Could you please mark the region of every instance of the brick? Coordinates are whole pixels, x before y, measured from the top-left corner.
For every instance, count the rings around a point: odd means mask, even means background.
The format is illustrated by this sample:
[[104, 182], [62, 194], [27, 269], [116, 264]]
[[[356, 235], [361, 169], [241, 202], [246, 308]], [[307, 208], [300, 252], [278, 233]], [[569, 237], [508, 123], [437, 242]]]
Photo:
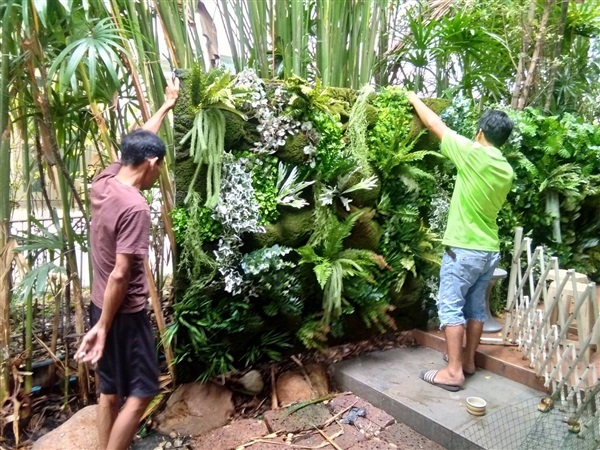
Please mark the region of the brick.
[[[348, 449], [357, 443], [366, 440], [366, 436], [362, 433], [355, 427], [351, 425], [346, 424], [342, 424], [344, 432], [343, 434], [335, 439], [335, 443], [344, 450]], [[327, 428], [332, 428], [332, 432], [327, 435], [332, 435], [339, 431], [339, 425], [333, 425]]]
[[311, 433], [300, 438], [292, 440], [292, 444], [299, 447], [306, 448], [316, 448], [329, 450], [333, 450], [335, 448], [327, 442], [325, 438], [316, 431], [313, 433]]
[[439, 450], [443, 450], [443, 447], [427, 438], [406, 425], [401, 423], [396, 423], [383, 431], [379, 436], [380, 439], [394, 444], [399, 448], [410, 450], [416, 449]]
[[366, 409], [367, 402], [361, 399], [355, 395], [351, 393], [343, 393], [333, 398], [328, 404], [328, 406], [333, 414], [337, 414], [341, 411], [353, 406], [360, 408], [362, 407]]
[[[365, 435], [358, 430], [353, 426], [346, 424], [331, 424], [323, 430], [328, 437], [335, 442], [336, 445], [344, 450], [348, 449], [357, 443], [366, 439]], [[295, 445], [298, 445], [304, 447], [316, 447], [328, 449], [334, 449], [331, 445], [327, 443], [326, 439], [319, 433], [316, 430], [315, 432], [300, 438], [291, 442]], [[318, 446], [326, 443], [328, 444], [321, 447]]]
[[395, 444], [391, 444], [385, 441], [381, 440], [377, 438], [374, 438], [367, 440], [357, 443], [348, 450], [390, 450], [398, 448]]
[[[366, 418], [381, 430], [392, 424], [395, 423], [395, 419], [390, 415], [362, 399], [351, 393], [344, 393], [331, 400], [328, 406], [334, 415], [352, 406], [359, 408], [364, 408], [366, 412]], [[357, 424], [362, 424], [364, 428], [374, 430], [374, 426], [367, 426], [364, 420], [357, 420]], [[346, 413], [341, 416], [345, 417]]]
[[[272, 439], [266, 439], [262, 442], [258, 442], [252, 445], [244, 448], [246, 450], [281, 450], [287, 448], [292, 448], [282, 444], [286, 442], [286, 436], [279, 436]], [[213, 449], [207, 448], [203, 450], [211, 450]]]
[[244, 419], [235, 421], [230, 424], [205, 435], [200, 436], [191, 440], [188, 444], [192, 450], [204, 450], [208, 449], [215, 450], [226, 450], [231, 449], [250, 441], [255, 438], [261, 437], [268, 434], [268, 430], [266, 425], [263, 420], [249, 419]]
[[311, 430], [316, 426], [320, 426], [332, 417], [327, 407], [322, 404], [312, 404], [295, 411], [293, 406], [287, 408], [267, 411], [264, 416], [266, 424], [270, 432], [274, 432], [284, 430], [288, 433], [296, 433], [303, 430]]

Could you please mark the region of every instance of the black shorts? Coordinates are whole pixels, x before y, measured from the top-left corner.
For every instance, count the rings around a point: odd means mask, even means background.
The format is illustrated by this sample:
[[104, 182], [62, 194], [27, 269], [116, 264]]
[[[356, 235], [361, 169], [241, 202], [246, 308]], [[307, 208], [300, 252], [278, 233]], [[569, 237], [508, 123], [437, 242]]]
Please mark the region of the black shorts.
[[[160, 392], [158, 380], [159, 372], [157, 357], [157, 351], [150, 322], [145, 310], [136, 313], [116, 315], [108, 334], [102, 358], [98, 362], [96, 370], [100, 380], [100, 393], [108, 395], [117, 394], [120, 399], [128, 397], [136, 397], [140, 398], [153, 397]], [[90, 307], [91, 326], [95, 325], [100, 317], [102, 310], [92, 303]]]

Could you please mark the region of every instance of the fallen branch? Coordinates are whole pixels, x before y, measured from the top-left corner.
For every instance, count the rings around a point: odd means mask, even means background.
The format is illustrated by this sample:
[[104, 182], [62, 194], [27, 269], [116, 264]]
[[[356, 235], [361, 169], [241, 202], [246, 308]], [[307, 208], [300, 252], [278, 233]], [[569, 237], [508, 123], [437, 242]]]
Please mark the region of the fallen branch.
[[63, 372], [64, 374], [65, 370], [65, 367], [63, 363], [51, 350], [41, 339], [34, 334], [33, 336], [44, 349], [48, 352], [50, 356]]
[[313, 404], [321, 403], [325, 401], [329, 400], [337, 396], [337, 394], [329, 394], [315, 399], [303, 402], [298, 403], [290, 407], [292, 409], [291, 410], [288, 414], [288, 416], [295, 413], [300, 410], [304, 408]]
[[[330, 438], [326, 433], [317, 427], [315, 425], [315, 429], [320, 433], [323, 438], [337, 450], [344, 450], [336, 444], [333, 440], [334, 439], [337, 437], [339, 437], [339, 435], [335, 437]], [[342, 433], [343, 435], [343, 431], [342, 429]]]
[[345, 408], [329, 419], [321, 426], [321, 428], [325, 428], [330, 424], [337, 420], [337, 418], [338, 418], [353, 407], [355, 406], [358, 401], [358, 398], [353, 404]]
[[271, 366], [271, 409], [275, 410], [279, 407], [278, 403], [278, 399], [276, 391], [275, 371], [275, 367], [273, 363]]
[[314, 388], [310, 379], [310, 377], [305, 367], [301, 361], [294, 355], [293, 354], [290, 358], [291, 360], [297, 364], [302, 372], [304, 378], [312, 392], [316, 395], [317, 393]]

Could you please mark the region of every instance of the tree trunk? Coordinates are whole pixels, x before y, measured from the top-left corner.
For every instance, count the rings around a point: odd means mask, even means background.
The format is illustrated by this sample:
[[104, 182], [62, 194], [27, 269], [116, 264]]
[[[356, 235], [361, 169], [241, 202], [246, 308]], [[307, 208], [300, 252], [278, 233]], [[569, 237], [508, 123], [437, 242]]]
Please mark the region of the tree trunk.
[[561, 57], [567, 16], [569, 5], [569, 0], [562, 0], [561, 11], [561, 16], [557, 31], [558, 35], [551, 67], [549, 75], [549, 85], [547, 89], [547, 94], [544, 109], [549, 110], [551, 109], [554, 98], [554, 89], [559, 63]]
[[535, 18], [536, 7], [537, 5], [537, 0], [531, 0], [530, 3], [526, 21], [523, 22], [523, 26], [524, 32], [522, 40], [522, 46], [519, 58], [516, 76], [512, 94], [511, 107], [513, 108], [517, 108], [518, 103], [521, 92], [521, 85], [525, 77], [525, 67], [527, 63], [527, 59], [529, 58], [529, 46], [530, 48], [533, 32], [533, 22]]
[[532, 56], [524, 85], [518, 100], [517, 109], [522, 111], [527, 106], [529, 99], [529, 95], [534, 82], [538, 63], [542, 54], [543, 45], [545, 41], [550, 11], [554, 0], [545, 0], [543, 13], [533, 54]]

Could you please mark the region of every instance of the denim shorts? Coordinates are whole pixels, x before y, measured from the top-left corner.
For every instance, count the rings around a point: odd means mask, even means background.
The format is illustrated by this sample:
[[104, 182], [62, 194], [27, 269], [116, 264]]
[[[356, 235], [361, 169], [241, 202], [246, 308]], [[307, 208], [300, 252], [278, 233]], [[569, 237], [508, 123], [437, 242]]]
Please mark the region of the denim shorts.
[[447, 325], [465, 325], [468, 320], [482, 321], [486, 320], [486, 308], [485, 299], [487, 287], [500, 258], [499, 252], [493, 252], [465, 249], [452, 247], [447, 250], [443, 256], [440, 274], [440, 286], [437, 304], [441, 330]]

